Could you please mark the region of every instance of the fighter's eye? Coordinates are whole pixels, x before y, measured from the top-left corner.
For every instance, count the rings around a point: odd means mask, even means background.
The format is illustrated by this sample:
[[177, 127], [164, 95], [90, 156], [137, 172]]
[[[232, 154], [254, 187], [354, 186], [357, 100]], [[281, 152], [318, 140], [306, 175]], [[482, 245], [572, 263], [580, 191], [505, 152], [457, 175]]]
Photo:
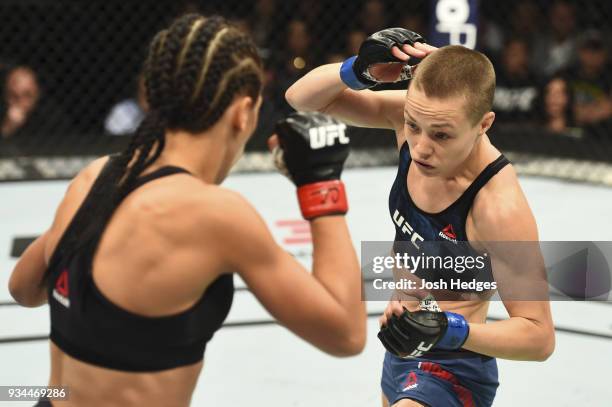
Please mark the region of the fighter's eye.
[[439, 132], [434, 135], [437, 139], [443, 140], [447, 140], [450, 136], [448, 134], [440, 132]]
[[418, 130], [418, 126], [413, 122], [407, 121], [405, 122], [409, 129], [413, 131], [417, 131]]

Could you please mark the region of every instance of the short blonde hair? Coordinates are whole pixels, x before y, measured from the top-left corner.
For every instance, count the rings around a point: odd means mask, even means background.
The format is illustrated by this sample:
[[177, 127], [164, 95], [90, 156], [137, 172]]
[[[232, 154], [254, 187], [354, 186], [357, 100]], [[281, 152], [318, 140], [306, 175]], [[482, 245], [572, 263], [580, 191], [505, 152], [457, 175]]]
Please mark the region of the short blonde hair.
[[415, 72], [415, 76], [411, 84], [424, 93], [427, 97], [442, 98], [461, 96], [466, 98], [467, 117], [475, 124], [482, 119], [483, 115], [491, 110], [494, 96], [496, 79], [494, 69], [490, 60], [483, 54], [465, 47], [456, 45], [443, 47], [426, 57], [418, 66]]

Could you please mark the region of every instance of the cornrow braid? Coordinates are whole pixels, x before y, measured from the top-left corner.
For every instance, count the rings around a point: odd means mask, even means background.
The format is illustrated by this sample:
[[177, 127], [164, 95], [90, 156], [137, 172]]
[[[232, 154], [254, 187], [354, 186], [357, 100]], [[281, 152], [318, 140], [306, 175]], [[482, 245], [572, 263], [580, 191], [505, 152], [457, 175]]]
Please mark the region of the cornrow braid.
[[238, 32], [234, 31], [223, 36], [211, 59], [216, 62], [211, 63], [201, 89], [193, 89], [195, 93], [192, 98], [194, 106], [199, 106], [202, 110], [198, 112], [199, 126], [208, 127], [214, 124], [223, 113], [236, 94], [240, 92], [255, 98], [261, 90], [262, 77], [261, 62], [256, 49], [251, 40]]
[[223, 28], [217, 32], [208, 45], [206, 49], [205, 55], [202, 67], [199, 71], [200, 71], [197, 82], [192, 94], [191, 100], [194, 101], [197, 97], [201, 90], [204, 83], [210, 66], [211, 60], [217, 50], [220, 42], [223, 41], [223, 37], [229, 32], [228, 28]]
[[185, 40], [185, 43], [182, 48], [178, 58], [177, 67], [175, 73], [176, 75], [179, 72], [192, 43], [199, 30], [205, 21], [204, 16], [194, 22], [191, 27], [188, 35]]
[[219, 16], [204, 17], [198, 14], [187, 14], [175, 20], [170, 26], [156, 34], [149, 47], [143, 70], [147, 101], [150, 109], [132, 137], [128, 147], [119, 154], [114, 156], [94, 184], [90, 196], [76, 215], [73, 223], [75, 230], [71, 231], [71, 238], [75, 239], [70, 246], [77, 250], [96, 236], [96, 231], [89, 220], [93, 216], [105, 223], [109, 221], [116, 207], [131, 190], [141, 174], [160, 157], [165, 146], [165, 133], [167, 129], [180, 129], [195, 133], [201, 132], [215, 125], [236, 95], [245, 95], [257, 99], [261, 93], [263, 81], [263, 66], [253, 41], [246, 35]]
[[227, 30], [222, 19], [218, 17], [214, 17], [207, 20], [206, 24], [200, 31], [198, 40], [192, 42], [188, 53], [186, 53], [184, 62], [179, 73], [176, 78], [176, 97], [185, 108], [181, 110], [183, 117], [175, 117], [170, 120], [174, 123], [182, 123], [191, 122], [207, 108], [206, 106], [197, 106], [193, 105], [191, 98], [198, 80], [201, 76], [202, 72], [206, 70], [206, 65], [208, 61], [202, 61], [203, 57], [206, 53], [210, 43], [215, 41], [215, 38], [222, 32]]

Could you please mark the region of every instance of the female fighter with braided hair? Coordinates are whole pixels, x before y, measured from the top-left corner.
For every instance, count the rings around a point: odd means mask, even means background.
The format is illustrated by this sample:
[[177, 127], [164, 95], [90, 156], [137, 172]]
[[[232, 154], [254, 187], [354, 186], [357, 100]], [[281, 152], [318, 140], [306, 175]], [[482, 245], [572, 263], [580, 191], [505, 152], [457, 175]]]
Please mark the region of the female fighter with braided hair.
[[[96, 160], [73, 179], [48, 231], [30, 245], [16, 266], [9, 283], [10, 294], [25, 307], [49, 303], [51, 318], [51, 372], [49, 385], [69, 387], [69, 401], [53, 401], [53, 405], [98, 406], [188, 406], [202, 366], [205, 346], [228, 315], [233, 295], [232, 271], [238, 273], [254, 294], [279, 322], [308, 342], [335, 356], [360, 353], [365, 341], [365, 309], [361, 299], [360, 270], [343, 215], [348, 209], [340, 174], [349, 150], [346, 137], [316, 150], [310, 148], [309, 131], [312, 127], [344, 126], [323, 114], [295, 114], [279, 123], [277, 131], [287, 171], [297, 186], [301, 209], [312, 228], [314, 252], [312, 275], [276, 244], [262, 219], [242, 196], [219, 186], [241, 153], [255, 127], [261, 102], [262, 64], [251, 39], [219, 17], [205, 17], [193, 14], [181, 17], [153, 38], [144, 69], [148, 102], [151, 108], [125, 152]], [[50, 400], [40, 400], [38, 406], [50, 406]]]

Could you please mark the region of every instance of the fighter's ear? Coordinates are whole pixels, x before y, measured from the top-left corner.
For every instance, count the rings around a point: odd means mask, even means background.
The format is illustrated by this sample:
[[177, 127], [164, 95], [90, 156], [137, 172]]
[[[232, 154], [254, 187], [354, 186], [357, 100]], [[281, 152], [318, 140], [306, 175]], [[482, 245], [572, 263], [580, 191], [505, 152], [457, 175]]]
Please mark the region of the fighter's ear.
[[248, 96], [240, 96], [235, 99], [232, 104], [228, 110], [230, 112], [232, 125], [239, 131], [244, 131], [247, 127], [250, 115], [255, 103], [252, 97]]
[[481, 136], [487, 132], [491, 127], [495, 119], [495, 113], [491, 111], [485, 113], [480, 121], [478, 127], [479, 125], [478, 135]]

